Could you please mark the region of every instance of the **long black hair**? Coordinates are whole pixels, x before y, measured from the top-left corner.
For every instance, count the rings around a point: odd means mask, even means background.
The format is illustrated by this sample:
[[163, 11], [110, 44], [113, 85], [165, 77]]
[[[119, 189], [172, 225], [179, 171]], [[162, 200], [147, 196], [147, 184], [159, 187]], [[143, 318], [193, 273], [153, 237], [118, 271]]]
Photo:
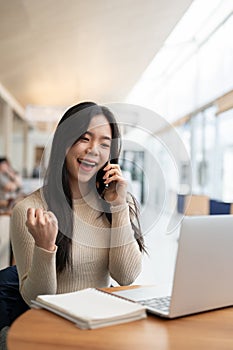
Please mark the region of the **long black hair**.
[[[112, 112], [107, 107], [98, 105], [92, 102], [82, 102], [68, 109], [59, 122], [54, 134], [48, 167], [45, 176], [43, 190], [43, 195], [49, 209], [55, 214], [58, 220], [58, 225], [59, 229], [56, 241], [58, 248], [56, 258], [56, 267], [58, 272], [62, 272], [67, 267], [72, 269], [72, 247], [73, 225], [73, 208], [71, 191], [69, 183], [69, 178], [66, 163], [66, 155], [67, 149], [73, 145], [87, 130], [92, 118], [97, 115], [104, 115], [110, 124], [113, 142], [111, 143], [110, 154], [111, 163], [118, 164], [118, 160], [121, 147], [121, 141], [119, 128], [115, 118]], [[131, 224], [141, 251], [145, 251], [144, 242], [140, 227], [138, 207], [136, 201], [132, 195], [129, 195], [129, 204]], [[98, 171], [96, 178], [96, 188], [101, 198], [105, 189], [102, 181], [104, 167]], [[111, 219], [110, 204], [104, 201], [104, 206], [103, 211], [111, 224]]]

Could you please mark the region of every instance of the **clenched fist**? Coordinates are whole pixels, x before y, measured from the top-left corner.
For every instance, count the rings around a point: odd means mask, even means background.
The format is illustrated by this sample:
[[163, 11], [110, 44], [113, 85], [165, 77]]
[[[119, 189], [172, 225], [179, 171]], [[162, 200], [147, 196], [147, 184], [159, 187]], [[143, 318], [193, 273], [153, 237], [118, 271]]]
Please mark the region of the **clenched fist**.
[[58, 232], [58, 224], [56, 216], [50, 211], [46, 211], [40, 208], [37, 209], [33, 208], [29, 208], [27, 211], [27, 218], [26, 225], [30, 233], [34, 237], [35, 243], [38, 247], [43, 248], [49, 251], [54, 251], [56, 246], [55, 245], [56, 239]]

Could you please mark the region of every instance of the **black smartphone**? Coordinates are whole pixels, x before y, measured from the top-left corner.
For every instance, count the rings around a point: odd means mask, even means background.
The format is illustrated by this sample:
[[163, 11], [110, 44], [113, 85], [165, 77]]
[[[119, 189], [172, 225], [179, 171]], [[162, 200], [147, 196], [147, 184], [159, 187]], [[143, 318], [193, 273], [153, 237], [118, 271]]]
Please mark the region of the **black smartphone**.
[[102, 194], [104, 190], [108, 188], [109, 185], [104, 183], [105, 179], [103, 179], [104, 174], [105, 176], [106, 171], [103, 170], [107, 165], [109, 162], [106, 162], [102, 168], [98, 171], [96, 178], [97, 189], [100, 195], [101, 194]]

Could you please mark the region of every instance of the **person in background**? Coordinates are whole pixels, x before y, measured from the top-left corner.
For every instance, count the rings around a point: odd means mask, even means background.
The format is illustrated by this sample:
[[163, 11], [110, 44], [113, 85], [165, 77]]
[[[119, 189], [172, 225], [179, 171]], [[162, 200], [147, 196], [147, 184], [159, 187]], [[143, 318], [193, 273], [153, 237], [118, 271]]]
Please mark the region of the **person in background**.
[[43, 187], [30, 195], [14, 207], [11, 219], [11, 240], [19, 278], [20, 302], [13, 307], [13, 315], [7, 326], [23, 311], [16, 306], [25, 303], [25, 311], [30, 306], [30, 302], [41, 294], [54, 294], [71, 292], [89, 287], [100, 288], [110, 286], [112, 279], [121, 285], [128, 285], [133, 283], [141, 271], [142, 263], [142, 253], [146, 251], [140, 226], [138, 209], [137, 204], [133, 196], [127, 192], [127, 183], [122, 174], [118, 161], [121, 143], [119, 129], [113, 113], [107, 108], [91, 102], [83, 102], [68, 109], [60, 121], [55, 132], [48, 166]]
[[8, 207], [10, 205], [11, 201], [16, 199], [22, 187], [22, 181], [21, 177], [11, 166], [9, 160], [5, 157], [1, 157], [0, 160], [0, 200], [2, 204], [3, 207], [4, 205]]

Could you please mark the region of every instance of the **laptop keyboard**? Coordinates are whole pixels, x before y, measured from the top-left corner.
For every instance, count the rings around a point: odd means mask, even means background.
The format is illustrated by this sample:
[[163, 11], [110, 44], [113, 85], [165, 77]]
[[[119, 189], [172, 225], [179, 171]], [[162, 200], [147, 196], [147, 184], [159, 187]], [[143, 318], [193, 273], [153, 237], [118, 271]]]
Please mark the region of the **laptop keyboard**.
[[140, 300], [139, 303], [147, 307], [163, 311], [164, 312], [169, 312], [171, 297], [169, 296], [165, 297], [162, 297], [143, 300]]

